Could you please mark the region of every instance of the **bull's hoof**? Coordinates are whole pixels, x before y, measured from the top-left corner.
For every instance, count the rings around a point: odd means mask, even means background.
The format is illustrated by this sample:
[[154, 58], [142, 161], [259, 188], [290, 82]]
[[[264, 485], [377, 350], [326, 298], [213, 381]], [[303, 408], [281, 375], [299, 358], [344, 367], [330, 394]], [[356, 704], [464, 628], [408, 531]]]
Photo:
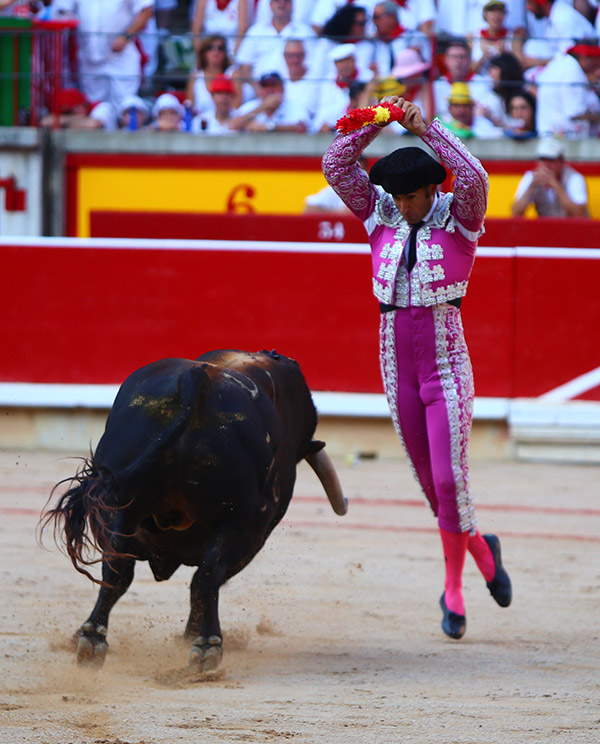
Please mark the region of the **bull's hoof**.
[[95, 626], [86, 623], [80, 629], [77, 634], [78, 638], [76, 647], [77, 665], [100, 669], [103, 665], [106, 657], [108, 646], [106, 639], [107, 630], [105, 626]]
[[188, 664], [190, 669], [195, 672], [205, 672], [217, 669], [221, 662], [222, 656], [222, 638], [219, 636], [211, 636], [207, 638], [203, 636], [199, 636], [194, 640], [191, 651]]

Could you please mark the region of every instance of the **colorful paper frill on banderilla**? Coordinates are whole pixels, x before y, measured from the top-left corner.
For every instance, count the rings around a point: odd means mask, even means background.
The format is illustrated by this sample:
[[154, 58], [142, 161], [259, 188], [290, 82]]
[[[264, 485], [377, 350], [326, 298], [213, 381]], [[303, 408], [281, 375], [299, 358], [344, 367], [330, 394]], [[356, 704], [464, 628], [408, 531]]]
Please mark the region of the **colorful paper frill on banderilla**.
[[381, 126], [396, 121], [401, 121], [404, 115], [404, 111], [396, 105], [389, 103], [381, 103], [381, 104], [364, 108], [357, 108], [350, 111], [343, 117], [338, 120], [336, 124], [336, 128], [339, 133], [344, 134], [354, 131], [368, 124], [373, 123]]

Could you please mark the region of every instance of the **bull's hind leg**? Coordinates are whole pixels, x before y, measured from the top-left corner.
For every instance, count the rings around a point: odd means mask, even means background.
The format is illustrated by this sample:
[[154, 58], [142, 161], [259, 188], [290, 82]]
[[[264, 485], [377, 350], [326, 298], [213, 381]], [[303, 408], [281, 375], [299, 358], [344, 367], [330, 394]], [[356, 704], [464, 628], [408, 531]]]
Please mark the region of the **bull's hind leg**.
[[101, 587], [94, 609], [88, 618], [75, 635], [76, 643], [77, 660], [78, 664], [100, 668], [104, 663], [108, 647], [106, 637], [108, 628], [109, 614], [116, 603], [129, 587], [134, 577], [135, 558], [116, 558], [109, 562], [104, 560], [102, 566], [102, 578], [106, 586]]
[[206, 551], [203, 557], [203, 562], [193, 576], [190, 593], [191, 605], [191, 610], [185, 633], [185, 638], [194, 638], [188, 664], [193, 671], [208, 671], [216, 669], [220, 664], [222, 657], [222, 638], [218, 610], [219, 589], [223, 582], [224, 571], [220, 563], [221, 550], [217, 547], [213, 547]]

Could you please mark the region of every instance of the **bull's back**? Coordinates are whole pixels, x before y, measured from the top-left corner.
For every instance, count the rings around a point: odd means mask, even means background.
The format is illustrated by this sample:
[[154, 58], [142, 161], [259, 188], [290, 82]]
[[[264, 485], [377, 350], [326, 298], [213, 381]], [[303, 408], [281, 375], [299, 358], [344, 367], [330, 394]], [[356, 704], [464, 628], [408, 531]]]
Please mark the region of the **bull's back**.
[[306, 455], [317, 425], [317, 414], [308, 385], [298, 364], [295, 360], [273, 351], [250, 352], [235, 350], [218, 350], [209, 352], [199, 357], [197, 361], [206, 361], [223, 369], [239, 372], [250, 379], [269, 397], [277, 411], [280, 420], [282, 435], [294, 454], [297, 463]]

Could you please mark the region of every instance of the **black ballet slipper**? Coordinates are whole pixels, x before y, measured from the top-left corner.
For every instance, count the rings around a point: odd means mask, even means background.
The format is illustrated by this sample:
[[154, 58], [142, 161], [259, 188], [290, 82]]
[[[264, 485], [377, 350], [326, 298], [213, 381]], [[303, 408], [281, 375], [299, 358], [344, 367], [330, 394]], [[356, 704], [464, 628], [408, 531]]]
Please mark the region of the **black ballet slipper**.
[[445, 634], [451, 638], [456, 639], [462, 638], [466, 630], [466, 615], [460, 615], [449, 610], [445, 601], [445, 593], [443, 593], [440, 599], [440, 606], [444, 614], [442, 621], [441, 626]]
[[494, 558], [495, 566], [495, 574], [493, 580], [486, 584], [492, 596], [500, 607], [507, 607], [511, 604], [512, 598], [512, 586], [510, 578], [502, 563], [500, 541], [496, 535], [492, 534], [484, 534], [483, 537], [491, 549]]

